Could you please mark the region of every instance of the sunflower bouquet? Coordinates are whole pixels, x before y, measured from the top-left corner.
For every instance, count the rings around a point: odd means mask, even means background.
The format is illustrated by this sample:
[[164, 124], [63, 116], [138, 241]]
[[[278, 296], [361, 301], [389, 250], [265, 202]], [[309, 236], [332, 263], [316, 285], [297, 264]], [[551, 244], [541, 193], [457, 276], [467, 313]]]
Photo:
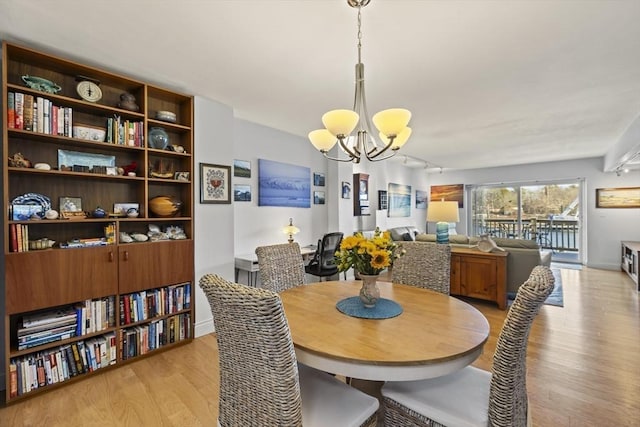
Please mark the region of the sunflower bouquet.
[[377, 275], [386, 268], [390, 267], [395, 259], [401, 256], [402, 252], [398, 251], [397, 245], [392, 240], [388, 231], [383, 232], [376, 228], [373, 238], [366, 239], [361, 233], [346, 237], [342, 240], [339, 251], [335, 252], [336, 263], [340, 272], [348, 271], [352, 267], [361, 274], [372, 275]]

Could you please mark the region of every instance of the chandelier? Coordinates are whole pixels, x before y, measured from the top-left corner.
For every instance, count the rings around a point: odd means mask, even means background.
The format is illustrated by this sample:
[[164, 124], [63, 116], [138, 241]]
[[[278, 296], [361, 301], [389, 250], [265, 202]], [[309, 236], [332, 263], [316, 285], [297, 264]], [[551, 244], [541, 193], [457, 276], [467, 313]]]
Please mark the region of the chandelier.
[[[353, 110], [340, 109], [327, 112], [322, 117], [322, 121], [325, 128], [311, 131], [308, 136], [314, 147], [330, 160], [359, 163], [363, 154], [369, 161], [378, 161], [387, 159], [395, 155], [400, 148], [407, 142], [412, 130], [407, 126], [411, 117], [411, 112], [401, 108], [394, 108], [381, 111], [375, 114], [370, 121], [366, 103], [364, 84], [364, 65], [361, 60], [362, 35], [361, 28], [361, 8], [367, 5], [371, 0], [346, 0], [349, 5], [358, 9], [357, 22], [357, 39], [358, 61], [355, 67], [355, 93]], [[340, 149], [349, 157], [345, 158], [331, 157], [327, 154], [338, 142]], [[379, 141], [375, 139], [372, 129], [371, 120], [378, 131]]]

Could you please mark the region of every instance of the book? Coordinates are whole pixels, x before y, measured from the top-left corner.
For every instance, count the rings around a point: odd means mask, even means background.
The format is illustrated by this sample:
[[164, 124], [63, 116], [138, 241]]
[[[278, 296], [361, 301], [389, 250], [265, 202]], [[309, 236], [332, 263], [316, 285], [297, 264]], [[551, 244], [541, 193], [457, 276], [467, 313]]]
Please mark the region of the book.
[[77, 344], [78, 343], [72, 343], [71, 346], [72, 363], [74, 364], [76, 369], [75, 370], [77, 374], [81, 374], [85, 372], [84, 367]]
[[44, 133], [44, 98], [40, 97], [36, 97], [36, 112], [35, 119], [36, 123], [35, 130], [40, 133]]
[[71, 344], [64, 346], [64, 350], [66, 357], [67, 364], [70, 377], [74, 377], [79, 374], [78, 367]]
[[8, 128], [12, 129], [15, 128], [15, 94], [12, 92], [8, 92], [7, 115], [7, 120]]
[[72, 307], [66, 307], [68, 308], [57, 309], [29, 315], [24, 315], [22, 318], [22, 323], [23, 327], [28, 327], [54, 323], [58, 321], [67, 320], [75, 320], [76, 313]]
[[24, 129], [23, 122], [23, 118], [24, 98], [24, 94], [20, 93], [15, 93], [14, 98], [15, 98], [14, 102], [15, 106], [15, 129]]
[[17, 397], [18, 395], [18, 371], [17, 366], [15, 362], [11, 362], [9, 367], [10, 387], [9, 392], [9, 396], [10, 398]]
[[34, 99], [33, 95], [26, 94], [24, 95], [23, 118], [23, 126], [24, 130], [31, 131], [33, 130], [33, 123]]
[[54, 356], [56, 359], [56, 365], [58, 373], [58, 376], [59, 382], [63, 382], [64, 380], [68, 378], [68, 374], [66, 374], [66, 370], [63, 364], [62, 352], [59, 348], [54, 354]]

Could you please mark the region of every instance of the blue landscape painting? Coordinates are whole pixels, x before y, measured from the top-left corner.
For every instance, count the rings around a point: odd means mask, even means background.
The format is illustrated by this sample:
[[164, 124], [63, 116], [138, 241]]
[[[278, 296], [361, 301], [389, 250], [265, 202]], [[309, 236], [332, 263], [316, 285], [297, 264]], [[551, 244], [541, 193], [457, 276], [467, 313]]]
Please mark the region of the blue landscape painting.
[[411, 209], [411, 186], [392, 183], [388, 183], [388, 217], [409, 217]]
[[258, 159], [259, 191], [259, 206], [276, 206], [291, 207], [310, 208], [311, 204], [311, 189], [310, 168], [262, 159]]

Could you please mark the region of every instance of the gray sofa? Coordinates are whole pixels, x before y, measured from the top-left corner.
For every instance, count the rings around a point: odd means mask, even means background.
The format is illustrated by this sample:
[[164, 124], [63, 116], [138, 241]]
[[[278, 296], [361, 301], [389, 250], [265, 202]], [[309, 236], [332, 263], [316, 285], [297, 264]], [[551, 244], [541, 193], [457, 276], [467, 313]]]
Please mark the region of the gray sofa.
[[[493, 238], [497, 245], [509, 253], [507, 260], [507, 294], [511, 293], [515, 294], [520, 286], [527, 280], [533, 268], [538, 265], [542, 265], [549, 266], [551, 262], [551, 252], [547, 251], [541, 251], [539, 246], [533, 240]], [[479, 238], [475, 237], [469, 237], [465, 235], [450, 235], [449, 238], [451, 246], [472, 247], [477, 244]], [[434, 243], [436, 242], [436, 234], [418, 234], [415, 241]]]

